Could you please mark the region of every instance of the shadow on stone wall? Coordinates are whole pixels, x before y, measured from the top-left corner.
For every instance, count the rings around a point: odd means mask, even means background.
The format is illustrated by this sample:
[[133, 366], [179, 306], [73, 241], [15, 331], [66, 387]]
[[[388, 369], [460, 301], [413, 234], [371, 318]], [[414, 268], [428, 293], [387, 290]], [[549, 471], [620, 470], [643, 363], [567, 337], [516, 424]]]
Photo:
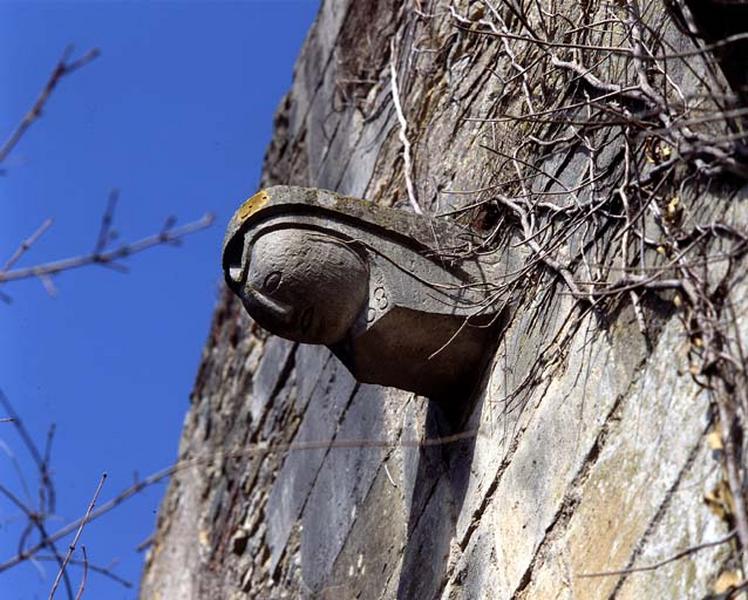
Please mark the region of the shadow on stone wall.
[[[455, 536], [457, 517], [461, 512], [468, 484], [475, 446], [475, 436], [452, 443], [421, 447], [419, 456], [415, 482], [411, 499], [408, 520], [407, 541], [398, 586], [397, 599], [433, 598], [446, 583], [451, 544]], [[440, 438], [462, 432], [471, 414], [476, 413], [475, 422], [479, 422], [485, 395], [473, 394], [466, 399], [454, 398], [450, 407], [433, 401], [429, 403], [426, 418], [425, 439]]]

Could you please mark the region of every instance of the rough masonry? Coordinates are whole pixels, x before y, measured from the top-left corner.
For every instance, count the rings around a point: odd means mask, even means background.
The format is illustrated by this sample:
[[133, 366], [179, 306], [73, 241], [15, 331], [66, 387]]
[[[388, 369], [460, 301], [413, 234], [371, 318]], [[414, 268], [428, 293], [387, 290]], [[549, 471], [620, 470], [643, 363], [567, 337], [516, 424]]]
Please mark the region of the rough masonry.
[[[358, 383], [328, 348], [272, 337], [248, 317], [239, 299], [227, 290], [220, 297], [185, 421], [179, 458], [209, 457], [197, 467], [177, 472], [164, 499], [141, 585], [142, 598], [518, 598], [704, 598], [741, 579], [731, 543], [712, 545], [655, 569], [637, 571], [693, 546], [724, 538], [732, 524], [711, 395], [699, 379], [712, 376], [694, 363], [700, 343], [681, 288], [625, 275], [634, 255], [642, 274], [677, 258], [695, 238], [678, 237], [690, 223], [727, 222], [734, 232], [746, 231], [745, 193], [739, 179], [696, 184], [718, 158], [702, 151], [675, 165], [673, 147], [658, 142], [671, 131], [690, 133], [676, 121], [668, 131], [646, 104], [661, 88], [640, 92], [647, 78], [682, 91], [682, 103], [697, 96], [704, 108], [703, 80], [721, 75], [695, 50], [701, 42], [657, 2], [644, 6], [637, 22], [633, 3], [577, 2], [521, 3], [325, 0], [295, 68], [293, 87], [279, 108], [261, 186], [288, 185], [326, 189], [407, 212], [409, 179], [425, 216], [485, 232], [491, 250], [519, 261], [494, 283], [511, 287], [513, 302], [476, 390], [460, 390], [462, 411], [444, 411], [444, 404], [395, 388]], [[730, 272], [731, 338], [746, 342], [747, 301], [745, 261], [722, 236], [710, 247], [732, 257], [730, 270], [692, 262], [707, 283]], [[636, 188], [656, 197], [679, 173], [674, 191], [641, 211], [626, 205]], [[674, 56], [666, 73], [644, 68], [643, 47]], [[537, 245], [566, 217], [574, 224], [537, 252]], [[333, 342], [350, 326], [319, 329], [314, 341]], [[605, 127], [580, 125], [597, 112], [610, 117]], [[610, 302], [594, 285], [603, 274], [612, 284]], [[402, 115], [393, 101], [392, 68], [397, 74]], [[689, 128], [711, 127], [695, 113], [687, 118]], [[364, 302], [370, 291], [353, 284], [349, 293]], [[410, 145], [412, 164], [404, 162], [403, 134]], [[340, 250], [355, 275], [358, 260]], [[261, 443], [279, 451], [249, 452]], [[403, 326], [420, 336], [418, 320]], [[420, 440], [454, 440], [420, 445]]]

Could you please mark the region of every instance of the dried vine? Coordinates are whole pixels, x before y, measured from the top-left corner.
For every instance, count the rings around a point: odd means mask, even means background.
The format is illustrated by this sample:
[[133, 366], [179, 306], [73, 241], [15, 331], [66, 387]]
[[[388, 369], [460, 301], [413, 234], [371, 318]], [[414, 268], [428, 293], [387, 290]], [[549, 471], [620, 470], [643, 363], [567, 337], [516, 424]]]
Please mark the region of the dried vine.
[[[493, 72], [501, 81], [502, 91], [488, 114], [467, 116], [468, 121], [504, 127], [518, 139], [500, 142], [488, 138], [481, 146], [496, 159], [493, 181], [473, 192], [477, 199], [462, 210], [473, 223], [491, 213], [483, 252], [499, 242], [500, 232], [510, 225], [522, 239], [515, 245], [528, 253], [522, 268], [488, 287], [489, 295], [536, 285], [542, 276], [574, 298], [580, 315], [575, 324], [567, 322], [509, 399], [528, 386], [550, 364], [588, 311], [607, 314], [631, 303], [641, 332], [651, 345], [657, 320], [646, 307], [653, 302], [669, 304], [678, 313], [688, 340], [689, 369], [695, 383], [708, 392], [722, 442], [721, 455], [732, 507], [727, 524], [736, 531], [736, 557], [745, 577], [748, 572], [748, 514], [745, 501], [746, 483], [744, 434], [748, 412], [747, 358], [741, 343], [733, 291], [743, 274], [736, 268], [748, 249], [748, 233], [725, 216], [748, 181], [747, 108], [741, 102], [740, 90], [731, 90], [714, 51], [745, 39], [743, 34], [709, 44], [700, 39], [698, 28], [683, 2], [674, 3], [669, 14], [652, 2], [584, 2], [575, 15], [559, 10], [562, 2], [505, 2], [450, 3], [447, 16], [461, 35], [494, 38], [502, 48], [504, 72]], [[683, 46], [684, 31], [694, 45]], [[709, 205], [701, 201], [708, 193], [713, 200]]]

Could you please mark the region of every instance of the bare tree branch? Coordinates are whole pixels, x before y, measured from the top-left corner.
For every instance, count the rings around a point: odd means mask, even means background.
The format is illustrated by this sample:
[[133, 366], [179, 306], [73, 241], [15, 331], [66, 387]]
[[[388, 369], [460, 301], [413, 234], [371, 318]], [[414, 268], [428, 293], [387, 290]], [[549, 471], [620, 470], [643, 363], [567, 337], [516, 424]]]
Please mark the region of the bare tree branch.
[[399, 138], [403, 146], [404, 175], [409, 201], [413, 210], [417, 214], [422, 214], [422, 210], [418, 202], [412, 176], [413, 167], [412, 163], [410, 142], [407, 136], [407, 131], [408, 125], [403, 112], [398, 84], [396, 59], [394, 37], [391, 43], [390, 58], [390, 66], [391, 89], [392, 97], [400, 127], [399, 134]]
[[13, 254], [6, 262], [0, 270], [0, 272], [5, 272], [11, 269], [14, 265], [51, 226], [53, 222], [52, 218], [47, 218], [42, 223], [27, 239], [22, 242]]
[[195, 232], [206, 228], [212, 224], [214, 218], [212, 214], [208, 213], [198, 220], [189, 223], [181, 227], [169, 227], [173, 220], [168, 220], [165, 227], [158, 233], [130, 243], [125, 243], [107, 251], [102, 250], [110, 231], [109, 219], [113, 210], [113, 204], [111, 199], [103, 220], [101, 232], [94, 251], [90, 253], [19, 269], [0, 271], [0, 284], [18, 280], [36, 277], [45, 282], [49, 282], [52, 276], [68, 270], [96, 264], [122, 270], [123, 266], [117, 263], [119, 259], [124, 259], [132, 255], [158, 245], [179, 243], [182, 238]]
[[[84, 517], [80, 520], [80, 524], [64, 558], [50, 591], [49, 600], [53, 600], [61, 579], [76, 547], [85, 526], [88, 522], [104, 483], [107, 477], [107, 473], [103, 473], [97, 486]], [[82, 584], [77, 597], [79, 597], [83, 589], [83, 582]], [[85, 573], [87, 573], [87, 561], [84, 571], [84, 582], [85, 580]]]
[[42, 114], [45, 106], [55, 88], [63, 78], [86, 65], [99, 56], [100, 52], [98, 48], [93, 48], [76, 60], [68, 61], [73, 50], [73, 46], [68, 46], [64, 51], [60, 59], [50, 75], [40, 94], [30, 109], [7, 139], [0, 149], [0, 164], [2, 164], [29, 128]]
[[82, 562], [83, 570], [81, 581], [79, 587], [75, 600], [81, 600], [86, 585], [89, 566], [87, 555], [86, 546], [81, 547], [83, 558]]

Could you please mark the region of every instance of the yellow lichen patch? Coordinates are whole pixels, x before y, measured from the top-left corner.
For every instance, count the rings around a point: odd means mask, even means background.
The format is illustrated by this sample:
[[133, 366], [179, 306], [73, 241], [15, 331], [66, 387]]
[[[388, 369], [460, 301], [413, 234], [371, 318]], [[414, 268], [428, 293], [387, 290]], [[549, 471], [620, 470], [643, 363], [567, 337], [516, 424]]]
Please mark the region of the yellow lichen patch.
[[645, 140], [644, 147], [646, 160], [653, 164], [660, 164], [669, 159], [672, 155], [672, 149], [668, 144], [663, 141], [650, 136]]
[[673, 196], [669, 201], [666, 208], [666, 214], [668, 219], [673, 220], [677, 217], [682, 208], [680, 204], [680, 198], [677, 196]]
[[250, 216], [263, 208], [269, 202], [269, 196], [266, 191], [262, 190], [251, 197], [242, 204], [236, 212], [233, 219], [238, 223], [242, 223], [244, 221]]
[[713, 490], [707, 492], [704, 496], [704, 501], [711, 512], [721, 519], [726, 520], [734, 514], [734, 500], [732, 494], [726, 481], [720, 480]]
[[714, 583], [713, 590], [716, 594], [724, 594], [730, 590], [736, 588], [743, 583], [738, 571], [726, 571], [721, 574]]
[[711, 450], [723, 450], [723, 445], [721, 436], [719, 431], [713, 430], [707, 434], [707, 442]]

